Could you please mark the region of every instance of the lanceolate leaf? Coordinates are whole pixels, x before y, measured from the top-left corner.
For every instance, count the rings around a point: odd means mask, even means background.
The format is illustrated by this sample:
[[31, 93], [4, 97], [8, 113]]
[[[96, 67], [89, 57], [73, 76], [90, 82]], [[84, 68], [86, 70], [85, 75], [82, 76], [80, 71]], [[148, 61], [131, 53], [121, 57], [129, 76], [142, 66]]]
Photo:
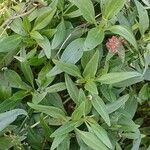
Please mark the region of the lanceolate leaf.
[[92, 148], [94, 150], [108, 150], [108, 149], [97, 137], [97, 136], [90, 132], [87, 132], [76, 129], [76, 134], [83, 140], [85, 144]]
[[0, 103], [0, 112], [4, 112], [8, 110], [14, 109], [21, 101], [23, 98], [29, 95], [27, 92], [23, 91], [19, 91], [15, 93], [14, 93], [11, 97]]
[[22, 115], [27, 115], [27, 113], [22, 109], [13, 109], [15, 110], [8, 111], [0, 114], [0, 131], [1, 131], [14, 121], [16, 120], [17, 116]]
[[66, 84], [64, 82], [60, 82], [60, 83], [53, 84], [52, 86], [48, 87], [47, 87], [45, 91], [49, 93], [54, 93], [65, 90], [66, 88]]
[[[83, 54], [83, 50], [84, 40], [85, 39], [79, 38], [73, 41], [68, 45], [64, 51], [61, 56], [61, 61], [63, 62], [75, 64], [76, 63], [80, 60]], [[53, 69], [48, 72], [47, 76], [54, 76], [61, 73], [62, 72], [56, 65]]]
[[51, 9], [53, 8], [48, 8], [48, 12], [47, 10], [40, 16], [35, 20], [34, 28], [32, 29], [37, 30], [38, 30], [42, 29], [48, 25], [53, 17], [56, 11], [56, 8]]
[[126, 95], [119, 98], [119, 99], [113, 102], [106, 105], [107, 111], [109, 114], [115, 111], [125, 104], [125, 102], [129, 99], [129, 95]]
[[76, 108], [74, 112], [73, 111], [71, 118], [72, 116], [72, 120], [79, 120], [85, 113], [85, 102], [84, 101], [79, 105], [80, 106]]
[[34, 87], [33, 79], [34, 81], [34, 79], [32, 71], [30, 65], [29, 66], [28, 62], [24, 61], [26, 62], [21, 62], [21, 66], [22, 72], [23, 72], [26, 79], [30, 84]]
[[55, 137], [51, 146], [50, 150], [53, 150], [58, 147], [58, 145], [69, 135], [66, 134], [62, 134], [64, 135], [60, 135]]
[[31, 103], [28, 103], [29, 106], [34, 109], [38, 111], [46, 114], [49, 115], [54, 118], [64, 119], [65, 121], [66, 117], [66, 116], [64, 112], [60, 109], [56, 107], [51, 106], [39, 105]]
[[81, 77], [81, 74], [79, 68], [75, 65], [70, 63], [66, 63], [59, 61], [55, 61], [53, 62], [57, 65], [55, 66], [59, 66], [57, 67], [66, 73], [73, 76], [77, 77]]
[[75, 127], [77, 127], [81, 124], [79, 122], [75, 121], [69, 121], [67, 122], [56, 130], [56, 131], [51, 134], [51, 137], [54, 137], [63, 135], [68, 133], [75, 129]]
[[86, 66], [83, 73], [83, 76], [86, 77], [92, 78], [96, 76], [95, 75], [97, 71], [98, 64], [99, 58], [99, 50], [97, 50]]
[[97, 86], [95, 82], [92, 81], [88, 81], [85, 85], [85, 89], [91, 93], [94, 94], [98, 94]]
[[78, 7], [83, 16], [87, 21], [91, 23], [95, 23], [96, 22], [95, 19], [95, 14], [94, 7], [91, 0], [69, 0], [72, 2]]
[[4, 73], [5, 78], [9, 83], [11, 87], [23, 89], [28, 89], [29, 87], [23, 82], [21, 78], [15, 71], [11, 70], [6, 70]]
[[146, 9], [144, 7], [139, 1], [135, 0], [134, 0], [138, 11], [139, 17], [139, 26], [141, 34], [143, 35], [148, 28], [149, 26], [149, 18], [148, 13]]
[[133, 34], [130, 30], [130, 29], [127, 28], [119, 25], [115, 25], [109, 28], [110, 31], [123, 37], [132, 45], [136, 48], [134, 49], [138, 49], [137, 43]]
[[91, 101], [93, 106], [100, 115], [104, 120], [107, 124], [108, 126], [112, 125], [110, 123], [110, 119], [108, 114], [106, 105], [105, 104], [101, 98], [97, 95], [92, 95], [92, 100]]
[[39, 46], [43, 48], [45, 54], [48, 59], [51, 57], [51, 47], [50, 42], [47, 37], [43, 37], [43, 39], [39, 40], [37, 40], [37, 42], [39, 45]]
[[72, 63], [74, 64], [79, 61], [83, 54], [83, 50], [84, 40], [85, 39], [79, 38], [73, 41], [68, 45], [64, 51], [61, 56], [61, 60], [65, 62]]
[[101, 76], [102, 77], [97, 78], [96, 82], [97, 81], [100, 82], [104, 84], [112, 84], [120, 82], [134, 77], [138, 77], [142, 76], [140, 73], [136, 72], [117, 72], [113, 73], [109, 73]]
[[123, 7], [126, 2], [126, 0], [108, 0], [105, 4], [104, 12], [103, 15], [105, 19], [109, 19], [116, 15]]
[[52, 49], [54, 49], [58, 47], [64, 40], [66, 35], [66, 28], [64, 20], [63, 19], [59, 25], [58, 25], [56, 33], [54, 36], [53, 40], [52, 41]]
[[84, 47], [84, 51], [88, 51], [93, 49], [97, 46], [101, 44], [104, 38], [104, 33], [103, 29], [99, 28], [101, 27], [95, 27], [97, 28], [93, 28], [89, 31], [87, 36], [85, 40]]
[[78, 97], [79, 91], [75, 84], [67, 74], [65, 76], [65, 81], [67, 89], [68, 92], [73, 101], [77, 104], [80, 103], [78, 101]]
[[90, 119], [88, 122], [90, 126], [90, 130], [105, 144], [108, 148], [113, 149], [112, 144], [113, 143], [111, 143], [106, 130], [103, 128], [94, 120], [94, 121], [93, 123], [93, 118], [91, 122]]
[[21, 43], [22, 39], [21, 36], [17, 35], [11, 35], [11, 36], [0, 38], [0, 52], [4, 52], [5, 53], [13, 50], [18, 48], [20, 43]]

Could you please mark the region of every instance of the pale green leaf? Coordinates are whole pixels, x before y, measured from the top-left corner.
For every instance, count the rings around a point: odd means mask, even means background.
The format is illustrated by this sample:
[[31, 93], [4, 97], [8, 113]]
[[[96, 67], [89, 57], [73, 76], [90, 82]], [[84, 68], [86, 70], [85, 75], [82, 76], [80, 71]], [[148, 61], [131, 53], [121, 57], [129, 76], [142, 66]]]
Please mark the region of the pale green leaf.
[[75, 84], [67, 74], [65, 74], [65, 81], [67, 89], [68, 92], [73, 101], [77, 104], [80, 103], [78, 101], [78, 97], [79, 91], [76, 85]]
[[51, 117], [61, 119], [66, 120], [66, 116], [64, 112], [60, 109], [56, 107], [51, 106], [39, 105], [31, 103], [28, 103], [28, 104], [31, 108], [36, 110], [42, 113], [44, 113], [51, 116]]
[[0, 113], [0, 131], [1, 131], [14, 121], [16, 120], [17, 116], [22, 115], [27, 115], [27, 113], [22, 109], [16, 109], [2, 113]]
[[90, 23], [95, 23], [96, 22], [95, 19], [95, 13], [93, 4], [91, 0], [69, 0], [78, 7], [81, 13], [86, 20]]
[[22, 39], [21, 40], [21, 36], [17, 35], [11, 35], [11, 36], [0, 38], [0, 52], [5, 52], [5, 53], [10, 51], [14, 51], [13, 50], [18, 48], [20, 43], [21, 43]]
[[55, 62], [56, 66], [58, 66], [58, 68], [62, 70], [64, 72], [70, 75], [77, 77], [81, 77], [81, 74], [79, 69], [76, 65], [69, 63], [65, 63], [61, 61], [58, 61], [54, 60], [54, 64]]
[[98, 49], [87, 64], [84, 70], [83, 75], [85, 78], [87, 78], [85, 77], [91, 78], [95, 77], [95, 75], [97, 71], [99, 59], [99, 51]]
[[111, 27], [107, 30], [109, 30], [114, 33], [119, 35], [125, 38], [131, 45], [135, 47], [135, 49], [138, 49], [137, 43], [135, 38], [133, 34], [130, 30], [130, 29], [127, 28], [120, 25], [115, 25]]
[[97, 86], [95, 82], [91, 81], [89, 81], [84, 85], [86, 86], [84, 86], [86, 90], [93, 94], [98, 94]]
[[51, 9], [53, 8], [48, 8], [48, 12], [47, 9], [43, 14], [38, 17], [37, 18], [35, 21], [33, 29], [35, 30], [39, 30], [42, 29], [48, 25], [52, 19], [56, 11], [56, 8]]
[[63, 135], [68, 133], [74, 130], [76, 126], [77, 127], [81, 124], [79, 122], [75, 121], [69, 121], [67, 122], [57, 129], [51, 134], [51, 137], [54, 137]]
[[92, 133], [91, 132], [87, 132], [76, 129], [76, 133], [84, 142], [84, 143], [94, 150], [108, 150], [108, 148], [96, 137], [98, 136], [96, 136]]
[[54, 93], [65, 90], [66, 88], [66, 84], [63, 82], [58, 83], [54, 84], [49, 87], [48, 87], [44, 90], [49, 93]]
[[146, 9], [144, 7], [139, 1], [135, 0], [134, 0], [138, 11], [139, 17], [139, 26], [141, 34], [143, 35], [145, 32], [149, 27], [149, 18], [148, 13]]
[[47, 58], [50, 59], [51, 55], [51, 47], [50, 42], [46, 36], [44, 36], [42, 40], [36, 40], [40, 47], [42, 47]]
[[80, 106], [76, 108], [74, 112], [73, 112], [71, 117], [73, 121], [74, 120], [79, 120], [85, 113], [85, 101], [84, 101], [79, 105]]
[[104, 32], [100, 27], [96, 27], [96, 28], [89, 29], [91, 30], [89, 31], [84, 43], [84, 51], [89, 51], [93, 49], [97, 46], [99, 45], [103, 42], [104, 36]]
[[142, 76], [140, 73], [136, 72], [113, 72], [115, 73], [110, 73], [100, 76], [102, 77], [97, 78], [97, 81], [102, 83], [105, 84], [112, 84], [120, 82], [134, 77], [138, 77]]
[[110, 122], [109, 114], [108, 114], [106, 105], [105, 104], [101, 98], [97, 95], [92, 95], [92, 101], [91, 99], [92, 104], [95, 109], [104, 120], [107, 124], [109, 127], [111, 125]]
[[129, 94], [125, 95], [121, 97], [117, 100], [111, 103], [109, 103], [106, 105], [107, 111], [109, 114], [112, 113], [118, 109], [125, 104], [125, 102], [129, 99], [129, 95], [127, 95]]
[[110, 19], [118, 13], [124, 6], [124, 4], [128, 1], [124, 0], [108, 0], [105, 5], [103, 16], [105, 19]]

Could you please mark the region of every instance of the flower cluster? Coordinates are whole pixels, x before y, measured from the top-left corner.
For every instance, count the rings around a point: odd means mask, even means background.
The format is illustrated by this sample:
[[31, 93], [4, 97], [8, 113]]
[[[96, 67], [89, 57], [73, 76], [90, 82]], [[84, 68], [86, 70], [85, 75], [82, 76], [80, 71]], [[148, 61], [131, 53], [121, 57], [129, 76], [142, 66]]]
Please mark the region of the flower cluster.
[[122, 45], [122, 41], [121, 38], [116, 37], [118, 36], [111, 36], [113, 37], [109, 38], [106, 44], [106, 46], [109, 50], [111, 52], [115, 54], [116, 53], [118, 53], [119, 49]]

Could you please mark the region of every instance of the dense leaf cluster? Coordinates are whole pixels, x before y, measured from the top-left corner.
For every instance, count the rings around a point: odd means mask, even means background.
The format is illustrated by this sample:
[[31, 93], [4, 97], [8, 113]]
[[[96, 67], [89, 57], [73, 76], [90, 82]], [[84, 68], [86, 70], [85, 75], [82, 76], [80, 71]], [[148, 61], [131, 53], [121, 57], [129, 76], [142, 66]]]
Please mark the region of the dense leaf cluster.
[[149, 150], [150, 148], [150, 91], [150, 44], [149, 15], [150, 4], [149, 0], [64, 0], [0, 0], [0, 150], [14, 149], [29, 150], [79, 150]]

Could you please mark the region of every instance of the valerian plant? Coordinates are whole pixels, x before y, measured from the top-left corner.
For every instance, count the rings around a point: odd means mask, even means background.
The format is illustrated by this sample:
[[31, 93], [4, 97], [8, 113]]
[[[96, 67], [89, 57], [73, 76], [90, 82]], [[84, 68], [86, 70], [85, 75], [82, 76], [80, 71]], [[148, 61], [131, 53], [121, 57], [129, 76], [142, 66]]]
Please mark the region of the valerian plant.
[[150, 79], [150, 32], [149, 28], [150, 4], [149, 0], [46, 0], [0, 0], [0, 104], [0, 150], [16, 149], [27, 150], [95, 150], [150, 150], [150, 87], [149, 83]]

